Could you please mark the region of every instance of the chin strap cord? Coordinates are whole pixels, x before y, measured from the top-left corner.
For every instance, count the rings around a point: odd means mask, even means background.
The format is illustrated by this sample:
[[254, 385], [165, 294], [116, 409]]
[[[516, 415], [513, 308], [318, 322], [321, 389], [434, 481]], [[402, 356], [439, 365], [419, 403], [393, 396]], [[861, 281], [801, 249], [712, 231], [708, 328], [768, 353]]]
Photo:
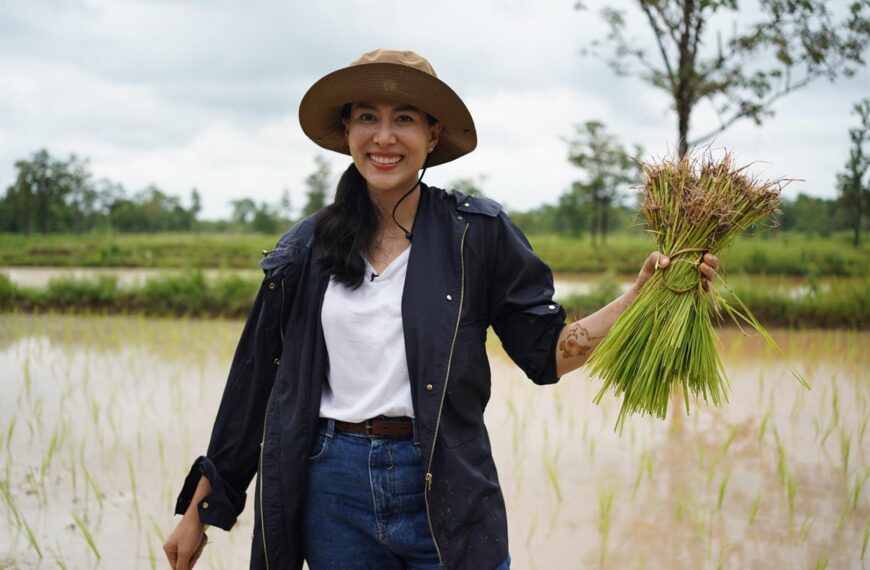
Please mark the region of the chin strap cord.
[[412, 241], [413, 236], [412, 232], [407, 229], [398, 222], [396, 218], [396, 211], [400, 203], [415, 190], [420, 183], [426, 171], [427, 165], [429, 161], [429, 156], [427, 155], [423, 165], [422, 171], [417, 181], [412, 188], [403, 195], [396, 203], [392, 211], [392, 218], [394, 222], [400, 229], [404, 231], [407, 240]]

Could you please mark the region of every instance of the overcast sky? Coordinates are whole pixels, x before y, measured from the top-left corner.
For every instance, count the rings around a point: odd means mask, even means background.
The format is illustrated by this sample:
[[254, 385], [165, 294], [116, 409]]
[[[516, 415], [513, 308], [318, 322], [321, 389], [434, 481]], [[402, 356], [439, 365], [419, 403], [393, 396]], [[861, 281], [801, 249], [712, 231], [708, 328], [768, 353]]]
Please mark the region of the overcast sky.
[[[566, 161], [566, 140], [577, 123], [598, 118], [625, 144], [641, 143], [650, 154], [663, 154], [675, 139], [676, 119], [665, 96], [634, 79], [617, 77], [601, 61], [577, 52], [604, 31], [595, 2], [587, 2], [589, 10], [576, 12], [573, 0], [444, 0], [424, 3], [411, 0], [238, 1], [218, 0], [0, 0], [0, 189], [14, 181], [14, 162], [43, 147], [60, 159], [72, 153], [89, 158], [93, 176], [122, 183], [130, 193], [153, 183], [188, 202], [191, 187], [200, 189], [206, 219], [227, 216], [229, 199], [246, 196], [272, 203], [288, 188], [296, 209], [304, 203], [304, 178], [313, 170], [316, 153], [328, 157], [336, 174], [347, 166], [350, 158], [322, 150], [304, 136], [296, 120], [299, 100], [314, 80], [375, 48], [411, 49], [428, 58], [440, 76], [464, 98], [475, 120], [479, 139], [478, 149], [460, 160], [426, 171], [427, 182], [440, 187], [459, 177], [485, 177], [484, 192], [515, 210], [554, 201], [581, 173]], [[859, 76], [833, 84], [823, 80], [780, 101], [775, 117], [759, 128], [744, 120], [719, 136], [715, 145], [733, 150], [741, 161], [763, 161], [756, 172], [769, 177], [803, 178], [784, 192], [834, 196], [835, 173], [841, 170], [848, 153], [848, 129], [856, 124], [851, 105], [870, 92], [870, 75], [865, 68]], [[703, 108], [694, 118], [693, 133], [698, 134], [716, 126], [715, 114]], [[651, 39], [638, 24], [637, 38]]]

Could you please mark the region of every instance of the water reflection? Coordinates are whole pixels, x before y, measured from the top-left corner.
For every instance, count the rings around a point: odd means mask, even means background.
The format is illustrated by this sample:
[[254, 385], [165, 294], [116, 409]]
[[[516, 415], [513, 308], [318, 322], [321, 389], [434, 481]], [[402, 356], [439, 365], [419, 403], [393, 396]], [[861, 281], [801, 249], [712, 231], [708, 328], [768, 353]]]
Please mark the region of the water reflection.
[[[619, 402], [607, 397], [600, 407], [591, 403], [599, 385], [578, 370], [550, 388], [532, 385], [506, 358], [493, 338], [490, 344], [494, 383], [487, 422], [509, 511], [511, 552], [516, 568], [575, 568], [600, 565], [606, 568], [730, 568], [811, 567], [823, 559], [833, 568], [860, 566], [869, 521], [867, 418], [870, 399], [868, 333], [837, 331], [772, 331], [793, 364], [812, 380], [813, 390], [804, 392], [790, 376], [781, 359], [765, 350], [763, 340], [724, 330], [721, 343], [732, 384], [731, 404], [721, 409], [694, 407], [663, 422], [647, 418], [632, 418], [621, 438], [612, 433]], [[180, 483], [194, 457], [204, 450], [242, 322], [112, 317], [4, 315], [0, 319], [0, 443], [4, 465], [4, 517], [0, 518], [0, 565], [29, 567], [37, 564], [36, 543], [45, 562], [60, 559], [69, 567], [151, 568], [150, 557], [163, 568], [161, 542], [176, 523], [171, 514]], [[252, 501], [231, 534], [215, 529], [199, 568], [246, 568], [252, 525]], [[92, 533], [101, 560], [95, 556], [74, 516]]]

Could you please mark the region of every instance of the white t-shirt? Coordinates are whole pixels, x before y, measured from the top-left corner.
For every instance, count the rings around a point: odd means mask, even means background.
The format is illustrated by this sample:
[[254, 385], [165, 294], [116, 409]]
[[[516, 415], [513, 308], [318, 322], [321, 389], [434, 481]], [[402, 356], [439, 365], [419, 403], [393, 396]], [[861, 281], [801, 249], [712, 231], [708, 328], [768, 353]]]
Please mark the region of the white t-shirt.
[[347, 422], [360, 422], [379, 415], [414, 417], [402, 322], [401, 307], [406, 272], [410, 251], [409, 246], [381, 272], [372, 279], [374, 270], [367, 260], [364, 279], [359, 288], [353, 290], [331, 279], [324, 296], [321, 315], [322, 328], [329, 357], [328, 385], [323, 388], [319, 417], [328, 417]]

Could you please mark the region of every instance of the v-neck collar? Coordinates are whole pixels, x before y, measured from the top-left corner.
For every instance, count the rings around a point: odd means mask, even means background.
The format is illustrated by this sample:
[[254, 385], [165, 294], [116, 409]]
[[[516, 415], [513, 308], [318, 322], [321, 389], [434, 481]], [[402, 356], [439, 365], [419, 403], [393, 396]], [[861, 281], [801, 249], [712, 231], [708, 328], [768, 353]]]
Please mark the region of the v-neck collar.
[[412, 245], [410, 245], [391, 261], [380, 273], [376, 273], [373, 266], [365, 256], [361, 255], [362, 259], [363, 259], [369, 274], [373, 274], [378, 277], [382, 277], [387, 275], [391, 268], [395, 266], [398, 262], [409, 255]]

